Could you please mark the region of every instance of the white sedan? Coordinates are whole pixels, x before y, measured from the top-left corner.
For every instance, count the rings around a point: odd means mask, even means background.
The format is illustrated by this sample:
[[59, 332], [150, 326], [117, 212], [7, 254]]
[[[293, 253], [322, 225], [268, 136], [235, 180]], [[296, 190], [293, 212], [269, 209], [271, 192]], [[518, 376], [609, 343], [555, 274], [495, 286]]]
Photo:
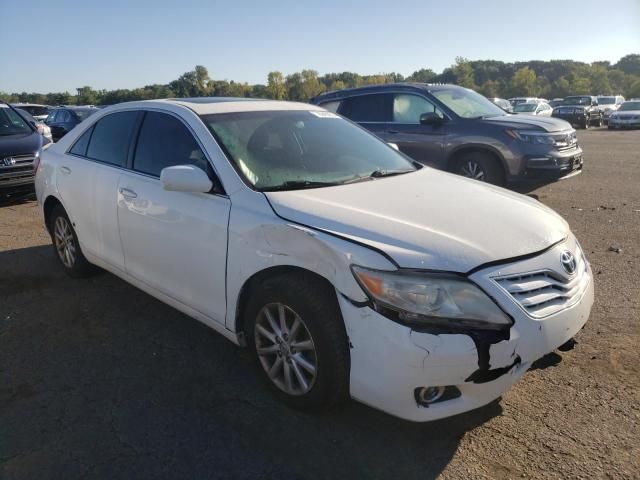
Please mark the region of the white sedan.
[[551, 117], [553, 109], [548, 103], [544, 102], [531, 102], [529, 103], [519, 103], [513, 107], [513, 114], [522, 114], [531, 115], [544, 116]]
[[83, 277], [102, 267], [219, 332], [233, 342], [249, 348], [270, 389], [291, 406], [306, 409], [326, 408], [349, 396], [404, 419], [427, 422], [482, 406], [501, 396], [538, 359], [571, 340], [587, 321], [594, 297], [590, 265], [564, 219], [534, 199], [417, 164], [361, 128], [319, 107], [298, 103], [225, 99], [185, 99], [124, 103], [97, 112], [42, 154], [35, 181], [38, 200], [60, 264], [73, 277]]

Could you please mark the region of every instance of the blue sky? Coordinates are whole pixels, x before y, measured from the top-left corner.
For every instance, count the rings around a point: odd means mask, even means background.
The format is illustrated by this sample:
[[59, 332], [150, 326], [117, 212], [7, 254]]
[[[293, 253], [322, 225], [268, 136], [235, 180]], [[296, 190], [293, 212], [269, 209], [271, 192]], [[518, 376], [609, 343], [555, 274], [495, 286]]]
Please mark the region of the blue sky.
[[286, 74], [309, 67], [323, 73], [347, 70], [367, 74], [395, 71], [407, 75], [420, 68], [428, 67], [438, 72], [451, 64], [458, 55], [472, 59], [523, 60], [573, 59], [581, 61], [608, 60], [614, 62], [627, 53], [640, 53], [640, 0], [477, 0], [318, 1], [280, 1], [104, 0], [0, 0], [0, 91], [74, 91], [77, 86], [89, 85], [97, 89], [134, 88], [153, 83], [167, 83], [198, 64], [206, 66], [213, 78], [265, 84], [268, 71], [279, 70]]

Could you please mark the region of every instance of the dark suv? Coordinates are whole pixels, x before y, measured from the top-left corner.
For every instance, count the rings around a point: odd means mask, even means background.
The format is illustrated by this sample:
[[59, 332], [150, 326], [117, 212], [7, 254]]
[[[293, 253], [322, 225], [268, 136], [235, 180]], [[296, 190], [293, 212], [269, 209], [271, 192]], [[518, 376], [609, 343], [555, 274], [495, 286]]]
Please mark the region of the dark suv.
[[602, 126], [604, 121], [604, 114], [598, 106], [597, 98], [593, 96], [583, 95], [578, 96], [570, 96], [565, 98], [558, 106], [553, 109], [552, 116], [558, 118], [565, 120], [572, 124], [586, 129], [590, 126]]
[[49, 114], [45, 122], [51, 129], [53, 141], [57, 141], [78, 124], [95, 112], [99, 111], [99, 109], [95, 107], [60, 107], [50, 110]]
[[50, 143], [37, 130], [35, 126], [24, 119], [15, 109], [4, 102], [0, 102], [0, 195], [33, 189], [34, 172], [43, 145]]
[[313, 98], [311, 102], [353, 120], [388, 142], [396, 145], [403, 152], [419, 162], [497, 185], [530, 179], [559, 178], [582, 168], [582, 149], [578, 146], [575, 130], [565, 121], [550, 118], [510, 115], [482, 96], [468, 89], [452, 85], [434, 85], [415, 83], [399, 83], [357, 88], [326, 93]]

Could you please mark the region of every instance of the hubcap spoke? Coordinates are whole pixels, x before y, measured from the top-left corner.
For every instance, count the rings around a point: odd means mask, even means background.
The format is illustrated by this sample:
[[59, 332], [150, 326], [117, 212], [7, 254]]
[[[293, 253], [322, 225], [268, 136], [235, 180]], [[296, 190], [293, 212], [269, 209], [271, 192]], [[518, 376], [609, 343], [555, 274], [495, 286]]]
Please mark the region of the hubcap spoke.
[[311, 340], [305, 340], [305, 341], [294, 343], [291, 344], [291, 347], [295, 349], [297, 351], [312, 350], [314, 348], [312, 343]]
[[291, 366], [298, 381], [303, 390], [304, 390], [308, 389], [308, 385], [307, 382], [304, 377], [297, 364], [294, 360], [291, 365]]
[[276, 339], [274, 334], [273, 334], [267, 330], [261, 325], [256, 325], [256, 330], [261, 334], [271, 341], [271, 342], [275, 344], [276, 343]]
[[300, 354], [295, 354], [292, 358], [295, 363], [296, 363], [308, 372], [313, 375], [315, 375], [315, 370], [316, 372], [315, 366], [310, 363]]
[[277, 325], [269, 309], [267, 307], [263, 310], [266, 317], [272, 330], [275, 334], [276, 336], [280, 336], [282, 332], [281, 331]]
[[283, 363], [282, 357], [278, 357], [268, 372], [269, 377], [273, 379], [275, 379]]
[[279, 350], [279, 346], [274, 344], [274, 345], [268, 347], [258, 348], [257, 351], [258, 355], [264, 356], [267, 355], [271, 355], [276, 354]]

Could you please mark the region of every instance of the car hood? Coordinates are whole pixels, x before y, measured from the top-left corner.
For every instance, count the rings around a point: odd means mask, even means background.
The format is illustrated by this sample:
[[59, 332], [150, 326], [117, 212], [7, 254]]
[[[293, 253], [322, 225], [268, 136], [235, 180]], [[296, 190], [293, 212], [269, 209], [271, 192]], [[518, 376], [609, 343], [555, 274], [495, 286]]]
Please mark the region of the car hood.
[[337, 235], [380, 250], [393, 259], [399, 267], [408, 268], [466, 272], [483, 264], [538, 252], [565, 238], [569, 232], [568, 225], [560, 216], [536, 200], [496, 187], [425, 167], [418, 172], [334, 187], [265, 193], [275, 212], [284, 219]]
[[569, 123], [560, 119], [530, 114], [528, 115], [507, 114], [499, 116], [486, 118], [482, 121], [492, 125], [499, 125], [508, 128], [534, 130], [541, 130], [549, 132], [557, 132], [566, 130], [571, 128]]
[[42, 136], [36, 132], [30, 132], [32, 133], [6, 136], [0, 136], [0, 159], [7, 156], [25, 154], [34, 154], [42, 147]]

